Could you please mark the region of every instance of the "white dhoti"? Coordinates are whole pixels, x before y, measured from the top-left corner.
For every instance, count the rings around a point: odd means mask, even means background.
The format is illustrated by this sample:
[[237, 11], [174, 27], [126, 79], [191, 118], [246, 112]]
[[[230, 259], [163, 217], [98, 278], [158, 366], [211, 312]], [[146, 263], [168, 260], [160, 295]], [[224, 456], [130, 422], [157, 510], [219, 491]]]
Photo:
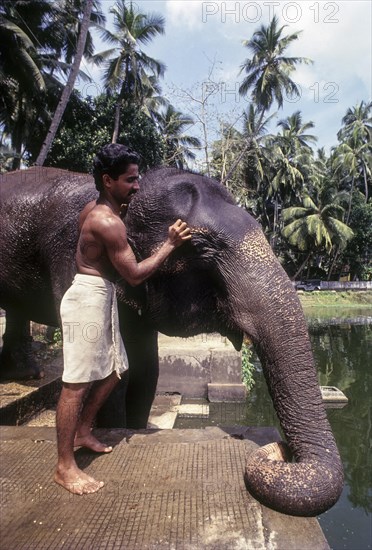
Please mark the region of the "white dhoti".
[[112, 282], [100, 277], [81, 274], [76, 274], [72, 284], [63, 297], [60, 308], [62, 324], [64, 368], [62, 380], [68, 383], [85, 383], [103, 379], [115, 371], [120, 379], [121, 373], [128, 369], [128, 359], [120, 332], [115, 286]]

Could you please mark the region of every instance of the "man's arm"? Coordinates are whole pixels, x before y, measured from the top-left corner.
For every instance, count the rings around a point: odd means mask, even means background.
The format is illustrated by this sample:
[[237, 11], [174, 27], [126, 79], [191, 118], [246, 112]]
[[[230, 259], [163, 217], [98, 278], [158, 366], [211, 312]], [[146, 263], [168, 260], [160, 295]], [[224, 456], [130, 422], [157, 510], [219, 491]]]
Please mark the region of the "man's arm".
[[105, 227], [99, 230], [99, 236], [103, 243], [107, 252], [110, 261], [118, 273], [132, 286], [138, 285], [148, 278], [162, 265], [165, 260], [175, 249], [186, 241], [191, 239], [190, 230], [185, 222], [178, 220], [171, 226], [169, 227], [168, 238], [156, 252], [148, 258], [138, 263], [130, 246], [127, 240], [126, 229], [122, 221], [111, 218], [104, 221]]

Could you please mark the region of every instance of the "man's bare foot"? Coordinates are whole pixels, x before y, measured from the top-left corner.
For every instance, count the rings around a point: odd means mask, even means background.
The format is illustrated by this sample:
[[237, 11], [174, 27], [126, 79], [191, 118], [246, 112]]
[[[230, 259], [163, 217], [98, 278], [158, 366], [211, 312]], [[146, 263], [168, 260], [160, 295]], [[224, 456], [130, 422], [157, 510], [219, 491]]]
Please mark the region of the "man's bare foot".
[[79, 468], [76, 467], [65, 470], [57, 469], [54, 476], [54, 481], [59, 484], [70, 492], [79, 495], [95, 493], [104, 486], [104, 482], [95, 480], [94, 478], [86, 474]]
[[92, 450], [93, 451], [99, 453], [108, 453], [112, 451], [112, 446], [107, 446], [99, 441], [90, 433], [86, 435], [76, 435], [74, 442], [74, 447], [82, 446]]

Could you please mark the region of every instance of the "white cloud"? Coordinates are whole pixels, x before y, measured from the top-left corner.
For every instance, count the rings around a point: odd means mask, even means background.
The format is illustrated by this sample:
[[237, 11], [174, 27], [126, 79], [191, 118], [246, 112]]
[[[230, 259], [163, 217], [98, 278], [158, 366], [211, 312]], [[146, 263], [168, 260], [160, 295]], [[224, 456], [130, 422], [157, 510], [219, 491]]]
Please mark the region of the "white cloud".
[[[306, 56], [314, 60], [314, 65], [307, 72], [308, 76], [311, 71], [315, 79], [314, 82], [323, 79], [327, 82], [335, 82], [340, 85], [344, 78], [353, 78], [357, 77], [363, 81], [367, 92], [371, 90], [371, 3], [362, 1], [344, 2], [302, 2], [302, 18], [295, 24], [290, 25], [291, 29], [303, 30], [298, 40], [293, 45], [290, 51], [294, 55]], [[305, 73], [300, 68], [295, 75]], [[310, 8], [318, 5], [317, 12]]]
[[167, 0], [165, 4], [165, 13], [167, 21], [167, 25], [179, 27], [189, 30], [196, 30], [203, 27], [203, 7], [206, 3], [201, 0]]

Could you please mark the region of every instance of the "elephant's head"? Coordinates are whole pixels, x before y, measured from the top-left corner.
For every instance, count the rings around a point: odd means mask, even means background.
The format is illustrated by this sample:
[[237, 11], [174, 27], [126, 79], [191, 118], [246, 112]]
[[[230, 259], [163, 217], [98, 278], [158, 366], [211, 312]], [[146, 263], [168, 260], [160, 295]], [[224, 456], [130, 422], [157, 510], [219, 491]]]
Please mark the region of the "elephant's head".
[[[337, 501], [343, 486], [343, 473], [339, 454], [325, 412], [318, 384], [306, 325], [301, 306], [292, 285], [273, 253], [258, 225], [243, 209], [239, 208], [226, 190], [215, 181], [195, 174], [162, 168], [147, 173], [141, 181], [141, 190], [130, 205], [126, 219], [128, 234], [139, 259], [149, 256], [167, 236], [167, 227], [178, 218], [184, 219], [192, 229], [192, 241], [177, 249], [157, 274], [148, 281], [143, 296], [134, 295], [133, 301], [139, 300], [143, 315], [161, 331], [168, 334], [189, 336], [204, 332], [217, 331], [228, 336], [238, 349], [245, 333], [253, 342], [262, 363], [269, 390], [292, 456], [294, 461], [286, 461], [280, 445], [275, 444], [259, 449], [246, 465], [246, 485], [261, 502], [280, 511], [295, 515], [311, 516], [324, 512]], [[131, 294], [129, 289], [126, 300], [131, 302]]]

